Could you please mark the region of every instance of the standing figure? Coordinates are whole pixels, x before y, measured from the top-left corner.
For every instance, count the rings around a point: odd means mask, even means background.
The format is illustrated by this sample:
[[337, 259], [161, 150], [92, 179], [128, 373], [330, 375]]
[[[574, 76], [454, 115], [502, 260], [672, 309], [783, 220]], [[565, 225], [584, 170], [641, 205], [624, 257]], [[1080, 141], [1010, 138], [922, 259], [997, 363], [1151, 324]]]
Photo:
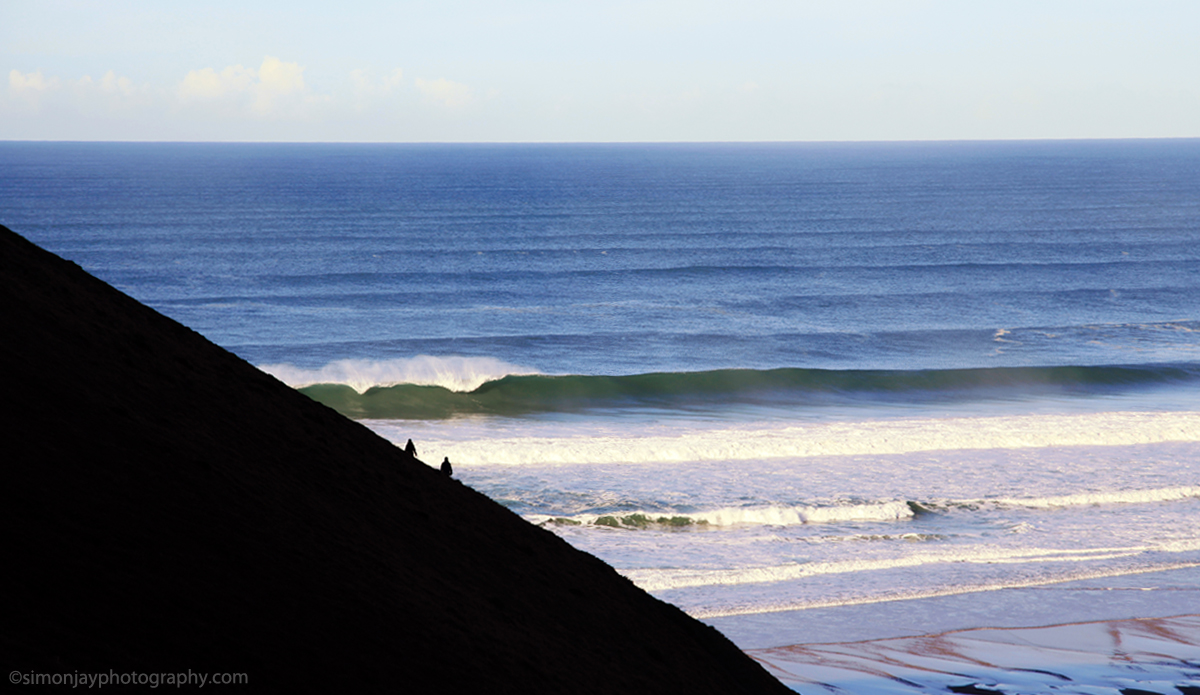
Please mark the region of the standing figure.
[[451, 464], [448, 458], [449, 457], [445, 457], [440, 467], [441, 472], [446, 476], [449, 477], [453, 475]]
[[405, 453], [415, 458], [417, 455], [417, 451], [415, 446], [411, 438], [407, 442], [405, 449], [404, 448]]

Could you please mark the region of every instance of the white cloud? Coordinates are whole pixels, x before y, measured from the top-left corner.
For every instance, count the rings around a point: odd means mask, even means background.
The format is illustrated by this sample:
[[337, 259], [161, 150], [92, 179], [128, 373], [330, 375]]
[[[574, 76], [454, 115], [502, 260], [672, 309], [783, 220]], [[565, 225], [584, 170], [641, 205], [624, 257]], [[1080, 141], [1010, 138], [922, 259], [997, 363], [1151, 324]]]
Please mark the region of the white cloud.
[[135, 102], [145, 101], [146, 87], [139, 88], [127, 77], [119, 76], [111, 69], [97, 81], [87, 74], [77, 79], [61, 79], [57, 76], [46, 77], [41, 71], [25, 73], [15, 69], [9, 72], [9, 92], [14, 98], [14, 103], [21, 103], [35, 114], [45, 109], [56, 110], [67, 109], [82, 113], [100, 113], [125, 108]]
[[265, 93], [284, 95], [304, 91], [303, 69], [297, 63], [285, 63], [276, 58], [267, 56], [258, 71], [260, 89]]
[[58, 77], [45, 78], [40, 70], [26, 74], [14, 69], [9, 72], [9, 82], [10, 90], [19, 93], [35, 93], [58, 89], [60, 84]]
[[473, 98], [470, 89], [467, 85], [440, 78], [436, 80], [426, 80], [418, 78], [413, 82], [427, 102], [437, 103], [447, 108], [454, 109], [462, 107], [471, 102]]
[[0, 87], [0, 139], [144, 139], [163, 119], [163, 105], [170, 95], [147, 84], [136, 84], [128, 77], [109, 70], [99, 77], [85, 74], [77, 78], [65, 78], [46, 75], [39, 71], [24, 73], [19, 70], [10, 70], [8, 90]]
[[111, 69], [102, 78], [100, 84], [100, 88], [107, 93], [120, 94], [126, 96], [132, 96], [135, 90], [131, 80], [127, 77], [117, 77]]
[[247, 68], [239, 64], [226, 67], [219, 73], [211, 67], [189, 71], [175, 91], [182, 102], [235, 100], [244, 101], [250, 110], [259, 115], [266, 115], [275, 112], [281, 101], [291, 98], [306, 96], [308, 91], [303, 75], [304, 68], [296, 63], [285, 62], [275, 57], [266, 56], [258, 68]]
[[124, 103], [128, 104], [133, 101], [143, 101], [150, 96], [150, 89], [145, 85], [135, 86], [130, 78], [118, 75], [110, 69], [97, 82], [89, 75], [85, 75], [78, 80], [68, 80], [67, 85], [77, 98], [85, 100], [77, 103], [84, 104], [90, 103], [97, 104], [105, 104], [111, 107]]
[[218, 99], [234, 94], [246, 92], [252, 88], [256, 77], [255, 71], [239, 65], [226, 67], [220, 74], [211, 68], [189, 71], [177, 89], [178, 96], [185, 101]]

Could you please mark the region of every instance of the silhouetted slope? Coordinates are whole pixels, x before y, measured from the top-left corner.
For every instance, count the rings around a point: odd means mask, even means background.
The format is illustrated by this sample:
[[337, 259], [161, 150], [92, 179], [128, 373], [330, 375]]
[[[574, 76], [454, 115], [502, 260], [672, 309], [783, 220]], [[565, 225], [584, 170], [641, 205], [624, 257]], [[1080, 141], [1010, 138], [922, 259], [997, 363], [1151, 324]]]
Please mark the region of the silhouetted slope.
[[358, 424], [305, 397], [191, 331], [0, 226], [0, 300], [3, 306], [2, 377], [6, 404], [2, 518], [4, 597], [0, 626], [0, 655], [9, 671], [202, 671], [247, 673], [255, 691], [607, 693], [689, 693], [790, 692], [714, 630], [646, 594], [601, 562], [411, 457]]

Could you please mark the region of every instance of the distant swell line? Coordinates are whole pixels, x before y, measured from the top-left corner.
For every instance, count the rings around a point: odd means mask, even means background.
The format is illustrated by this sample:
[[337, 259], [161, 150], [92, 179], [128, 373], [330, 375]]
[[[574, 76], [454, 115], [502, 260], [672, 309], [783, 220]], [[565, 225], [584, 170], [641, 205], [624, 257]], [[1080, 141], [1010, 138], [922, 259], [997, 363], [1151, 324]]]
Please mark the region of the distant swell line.
[[790, 368], [766, 370], [735, 369], [612, 376], [514, 374], [510, 365], [490, 365], [492, 374], [507, 374], [489, 380], [485, 371], [457, 381], [445, 378], [367, 388], [363, 393], [344, 383], [297, 383], [303, 393], [351, 417], [369, 419], [441, 419], [464, 415], [512, 416], [623, 407], [644, 407], [682, 409], [717, 404], [807, 405], [861, 398], [905, 401], [913, 398], [1049, 391], [1090, 394], [1157, 385], [1200, 382], [1200, 365], [1187, 363], [1137, 366], [1078, 366], [902, 371], [874, 370], [835, 370]]

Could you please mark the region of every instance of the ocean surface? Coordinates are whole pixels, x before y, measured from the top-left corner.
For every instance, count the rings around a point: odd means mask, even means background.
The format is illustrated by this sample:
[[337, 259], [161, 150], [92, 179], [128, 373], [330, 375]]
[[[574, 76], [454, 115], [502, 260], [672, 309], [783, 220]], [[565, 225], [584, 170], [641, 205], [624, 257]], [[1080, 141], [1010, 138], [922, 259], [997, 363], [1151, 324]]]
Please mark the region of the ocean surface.
[[[1200, 613], [1170, 588], [1195, 582], [1200, 543], [1200, 140], [1153, 141], [644, 145], [353, 145], [0, 143], [0, 222], [401, 445], [410, 437], [431, 465], [449, 457], [460, 480], [611, 564], [642, 588], [721, 628], [746, 649], [949, 629]], [[1058, 600], [1050, 589], [1083, 582], [1136, 588], [1138, 602]], [[957, 609], [917, 610], [938, 597], [955, 597]]]

